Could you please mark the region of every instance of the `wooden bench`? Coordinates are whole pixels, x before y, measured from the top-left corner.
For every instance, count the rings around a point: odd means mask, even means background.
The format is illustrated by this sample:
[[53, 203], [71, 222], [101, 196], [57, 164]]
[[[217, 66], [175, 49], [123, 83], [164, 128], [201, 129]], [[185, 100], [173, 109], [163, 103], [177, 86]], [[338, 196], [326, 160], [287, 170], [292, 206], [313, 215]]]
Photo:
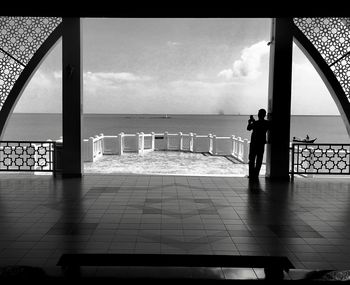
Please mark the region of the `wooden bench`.
[[294, 267], [287, 257], [281, 256], [241, 256], [219, 255], [197, 255], [175, 254], [63, 254], [58, 261], [57, 266], [61, 266], [64, 275], [68, 277], [80, 276], [80, 266], [103, 266], [152, 267], [204, 267], [208, 268], [212, 267], [241, 268], [264, 268], [266, 279], [283, 279], [284, 271], [287, 272]]

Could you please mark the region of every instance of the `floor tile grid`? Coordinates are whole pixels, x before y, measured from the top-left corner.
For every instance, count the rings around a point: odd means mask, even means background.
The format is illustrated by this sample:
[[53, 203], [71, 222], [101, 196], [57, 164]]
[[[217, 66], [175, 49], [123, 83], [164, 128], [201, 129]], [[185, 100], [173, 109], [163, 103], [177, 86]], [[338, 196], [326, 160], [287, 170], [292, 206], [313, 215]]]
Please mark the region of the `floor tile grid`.
[[[305, 260], [312, 260], [312, 256], [310, 255], [305, 255], [300, 257], [300, 258], [304, 258], [304, 262], [308, 262], [308, 261]], [[235, 235], [247, 235], [248, 232], [244, 233], [245, 232], [238, 232], [237, 230], [233, 232], [230, 232], [234, 234]], [[16, 256], [16, 253], [19, 257], [21, 255], [21, 251], [12, 251], [12, 256]], [[332, 260], [332, 256], [328, 254], [328, 256], [326, 253], [326, 255], [331, 262]], [[244, 252], [244, 247], [241, 247], [241, 251]], [[197, 183], [195, 185], [191, 185], [192, 187], [196, 186], [196, 187], [198, 186]], [[20, 188], [19, 184], [14, 187], [19, 188]], [[102, 205], [96, 204], [97, 208]], [[129, 200], [126, 201], [129, 202], [130, 202], [130, 197], [129, 195]], [[35, 237], [33, 236], [32, 237], [35, 241]], [[161, 183], [159, 182], [160, 183], [155, 183], [158, 185]], [[182, 225], [186, 224], [187, 223], [182, 223]], [[21, 203], [19, 203], [18, 205], [19, 207]], [[19, 210], [17, 213], [21, 213]], [[98, 184], [103, 184], [102, 182]], [[151, 193], [153, 194], [157, 194], [157, 193]], [[239, 238], [239, 236], [235, 236], [238, 238]], [[240, 221], [238, 218], [237, 221]], [[321, 249], [324, 250], [325, 250], [325, 248]], [[309, 261], [309, 262], [313, 262], [314, 261]], [[159, 195], [159, 191], [158, 191], [158, 195]], [[29, 222], [29, 219], [28, 221], [25, 222]], [[13, 199], [13, 197], [10, 198]], [[23, 210], [23, 209], [24, 208], [20, 209]], [[223, 221], [222, 218], [221, 221]], [[229, 230], [225, 231], [228, 232], [228, 231]], [[231, 235], [230, 238], [232, 238]], [[29, 244], [26, 245], [29, 246]], [[11, 196], [10, 194], [9, 197]], [[192, 197], [194, 196], [193, 194]], [[94, 209], [97, 210], [99, 209]], [[182, 190], [184, 190], [183, 188]], [[210, 196], [209, 194], [208, 196]], [[103, 204], [102, 202], [101, 204]], [[191, 237], [190, 235], [189, 237]], [[234, 235], [233, 237], [235, 237]], [[251, 247], [250, 249], [252, 249]], [[318, 250], [320, 250], [319, 248]], [[152, 196], [153, 198], [153, 195]], [[186, 210], [186, 207], [185, 208]], [[335, 260], [335, 257], [334, 258]]]

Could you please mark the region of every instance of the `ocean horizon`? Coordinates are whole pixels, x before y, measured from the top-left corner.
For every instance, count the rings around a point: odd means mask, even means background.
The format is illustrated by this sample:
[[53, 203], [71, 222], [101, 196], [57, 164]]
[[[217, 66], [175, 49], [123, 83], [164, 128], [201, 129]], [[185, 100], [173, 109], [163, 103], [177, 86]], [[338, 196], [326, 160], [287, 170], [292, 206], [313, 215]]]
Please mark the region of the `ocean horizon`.
[[[170, 133], [195, 133], [199, 135], [205, 135], [212, 134], [218, 136], [229, 136], [234, 135], [249, 139], [251, 134], [246, 128], [250, 114], [237, 114], [235, 115], [223, 114], [118, 114], [83, 113], [82, 134], [83, 138], [88, 138], [102, 133], [105, 135], [116, 135], [121, 132], [128, 133], [144, 132], [145, 133], [162, 133], [166, 131]], [[58, 113], [13, 113], [9, 119], [3, 136], [3, 140], [58, 140], [62, 135], [62, 114]], [[343, 121], [340, 115], [292, 115], [290, 137], [299, 137], [303, 138], [308, 135], [312, 138], [317, 138], [316, 142], [323, 143], [349, 143], [350, 141]]]

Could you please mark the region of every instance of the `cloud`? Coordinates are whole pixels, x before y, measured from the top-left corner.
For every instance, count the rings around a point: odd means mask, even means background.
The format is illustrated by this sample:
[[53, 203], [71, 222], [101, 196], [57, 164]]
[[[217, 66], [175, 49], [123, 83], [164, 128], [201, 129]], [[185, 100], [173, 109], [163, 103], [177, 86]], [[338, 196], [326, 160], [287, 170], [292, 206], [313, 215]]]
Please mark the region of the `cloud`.
[[167, 41], [166, 45], [170, 47], [174, 47], [179, 46], [182, 44], [179, 42], [171, 41]]
[[[153, 79], [152, 77], [148, 76], [139, 76], [129, 72], [92, 72], [88, 71], [83, 73], [83, 77], [86, 82], [97, 82], [107, 84], [105, 83], [112, 84], [118, 84], [128, 82], [140, 82], [149, 81]], [[62, 72], [57, 71], [53, 71], [53, 78], [57, 79], [61, 79], [62, 77]]]
[[170, 87], [175, 88], [179, 88], [183, 89], [187, 88], [189, 89], [208, 90], [216, 90], [219, 88], [230, 88], [235, 84], [232, 82], [217, 82], [201, 80], [177, 80], [169, 82]]
[[[216, 82], [205, 80], [175, 80], [170, 82], [157, 80], [153, 80], [129, 84], [125, 84], [112, 88], [106, 85], [100, 85], [95, 90], [91, 88], [92, 83], [87, 81], [84, 87], [84, 112], [125, 113], [169, 113], [192, 114], [217, 113], [219, 109], [224, 109], [225, 113], [230, 113], [237, 108], [237, 104], [234, 94], [233, 82]], [[231, 98], [232, 104], [227, 104], [226, 98]]]
[[[154, 77], [127, 72], [84, 72], [83, 100], [84, 112], [97, 113], [183, 113], [192, 114], [217, 113], [221, 111], [227, 114], [237, 113], [246, 114], [255, 113], [260, 107], [266, 107], [268, 90], [268, 69], [264, 70], [262, 65], [255, 64], [247, 65], [252, 68], [245, 69], [256, 75], [256, 70], [263, 73], [254, 80], [245, 81], [244, 77], [238, 78], [234, 77], [234, 69], [226, 69], [221, 71], [220, 76], [231, 80], [221, 80], [202, 75], [193, 80], [187, 79], [168, 81]], [[295, 47], [293, 68], [292, 103], [292, 114], [340, 114], [326, 87], [313, 67], [303, 54]], [[62, 112], [62, 75], [60, 71], [49, 71], [39, 69], [28, 84], [16, 107], [14, 112]], [[246, 62], [242, 55], [240, 63]], [[260, 52], [260, 60], [264, 53]], [[250, 52], [256, 50], [252, 48]]]
[[91, 94], [96, 94], [100, 92], [104, 89], [118, 90], [125, 89], [133, 89], [137, 86], [142, 85], [142, 86], [146, 83], [150, 82], [153, 78], [149, 76], [139, 75], [134, 74], [129, 72], [85, 72], [83, 76], [84, 82], [84, 91], [88, 91]]
[[[248, 109], [253, 107], [249, 101], [250, 96], [256, 96], [257, 92], [248, 92], [247, 87], [250, 91], [253, 86], [243, 86], [243, 90], [235, 81], [218, 81], [212, 78], [165, 81], [147, 76], [126, 72], [84, 72], [83, 98], [84, 112], [91, 113], [172, 113], [196, 114], [211, 113], [217, 114], [219, 110], [227, 114], [238, 112], [244, 113], [249, 111]], [[62, 112], [62, 79], [61, 72], [57, 71], [48, 72], [39, 70], [29, 83], [16, 107], [16, 112]]]
[[232, 79], [233, 77], [233, 70], [231, 69], [227, 69], [220, 71], [218, 75], [220, 77], [222, 77], [226, 79]]
[[269, 48], [267, 45], [267, 41], [260, 41], [250, 46], [245, 48], [242, 50], [240, 59], [235, 60], [232, 65], [232, 68], [223, 70], [218, 73], [218, 76], [227, 79], [232, 79], [236, 78], [241, 79], [254, 79], [258, 77], [261, 73], [261, 68], [263, 57], [269, 54]]
[[88, 80], [97, 81], [101, 81], [101, 83], [118, 84], [126, 82], [137, 82], [148, 81], [152, 79], [152, 77], [146, 76], [139, 76], [132, 73], [126, 72], [121, 72], [117, 73], [111, 72], [88, 72], [84, 73], [84, 79]]

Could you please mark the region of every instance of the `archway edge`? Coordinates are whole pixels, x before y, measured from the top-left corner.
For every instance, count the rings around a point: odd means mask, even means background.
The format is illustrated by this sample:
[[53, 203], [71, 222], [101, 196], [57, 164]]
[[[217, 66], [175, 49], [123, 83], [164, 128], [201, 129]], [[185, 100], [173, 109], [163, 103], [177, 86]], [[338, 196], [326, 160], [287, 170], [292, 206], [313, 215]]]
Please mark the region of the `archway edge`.
[[36, 52], [25, 67], [16, 81], [11, 90], [4, 103], [0, 113], [0, 141], [2, 138], [8, 122], [9, 117], [21, 96], [26, 86], [39, 67], [41, 63], [49, 53], [50, 50], [56, 45], [58, 41], [62, 36], [63, 30], [63, 26], [61, 22], [42, 44]]
[[344, 123], [349, 136], [350, 138], [350, 104], [344, 91], [336, 77], [321, 55], [312, 43], [308, 39], [299, 29], [295, 24], [293, 27], [293, 38], [294, 42], [300, 49], [308, 59], [311, 63], [322, 79], [331, 95], [340, 113]]

